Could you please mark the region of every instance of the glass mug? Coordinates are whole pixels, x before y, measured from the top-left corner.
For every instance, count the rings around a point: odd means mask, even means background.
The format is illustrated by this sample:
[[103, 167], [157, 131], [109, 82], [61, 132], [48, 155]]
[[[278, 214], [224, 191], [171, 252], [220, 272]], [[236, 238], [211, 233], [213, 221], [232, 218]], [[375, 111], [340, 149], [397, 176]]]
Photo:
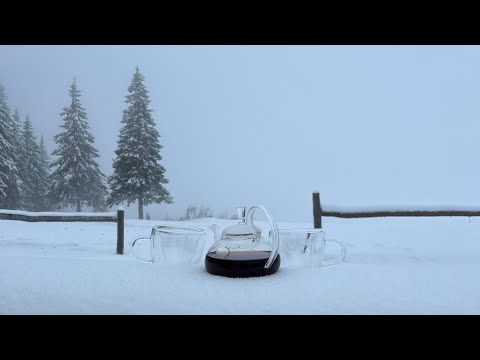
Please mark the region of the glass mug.
[[145, 262], [163, 264], [194, 264], [199, 262], [202, 257], [202, 253], [205, 243], [205, 239], [206, 231], [202, 228], [182, 226], [157, 225], [152, 228], [150, 237], [141, 237], [134, 240], [131, 244], [131, 253], [138, 259]]
[[[288, 267], [326, 267], [338, 264], [344, 261], [346, 256], [346, 248], [343, 243], [335, 240], [326, 240], [324, 231], [320, 229], [278, 229], [279, 235], [279, 252], [282, 257], [282, 263]], [[340, 250], [339, 256], [333, 258], [327, 257], [325, 249], [330, 244], [335, 244]]]

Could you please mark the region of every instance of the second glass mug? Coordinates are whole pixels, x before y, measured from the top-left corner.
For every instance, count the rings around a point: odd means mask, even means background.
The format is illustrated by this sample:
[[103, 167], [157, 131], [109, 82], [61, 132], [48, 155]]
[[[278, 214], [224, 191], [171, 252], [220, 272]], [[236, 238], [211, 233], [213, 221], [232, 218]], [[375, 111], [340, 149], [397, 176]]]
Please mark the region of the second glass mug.
[[202, 258], [205, 241], [206, 231], [201, 228], [186, 226], [157, 225], [152, 228], [150, 237], [141, 237], [134, 240], [131, 244], [131, 251], [136, 258], [145, 262], [163, 264], [197, 264]]
[[[343, 243], [335, 240], [326, 240], [323, 229], [299, 229], [292, 228], [290, 229], [278, 229], [279, 239], [279, 251], [286, 266], [289, 267], [326, 267], [338, 264], [344, 261], [346, 256], [346, 248]], [[339, 249], [339, 255], [332, 259], [326, 258], [326, 247], [330, 244], [335, 244]]]

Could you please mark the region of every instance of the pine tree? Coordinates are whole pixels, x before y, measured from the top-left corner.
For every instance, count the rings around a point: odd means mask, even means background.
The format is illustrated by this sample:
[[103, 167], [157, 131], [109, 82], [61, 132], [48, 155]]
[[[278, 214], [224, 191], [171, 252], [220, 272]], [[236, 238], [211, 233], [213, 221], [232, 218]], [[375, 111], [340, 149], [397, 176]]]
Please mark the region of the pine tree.
[[71, 104], [63, 109], [62, 115], [64, 122], [61, 126], [64, 131], [54, 136], [54, 140], [58, 147], [52, 153], [56, 158], [51, 165], [54, 170], [51, 175], [48, 193], [50, 198], [54, 202], [60, 202], [65, 206], [75, 206], [79, 213], [83, 205], [97, 207], [104, 203], [106, 194], [105, 176], [101, 171], [95, 159], [99, 157], [98, 152], [93, 146], [94, 138], [90, 132], [85, 109], [80, 102], [80, 93], [74, 80], [69, 91], [71, 99]]
[[[13, 120], [12, 127], [13, 131], [17, 146], [17, 150], [21, 149], [20, 143], [21, 129], [21, 124], [20, 115], [17, 108], [16, 108], [13, 116]], [[17, 155], [18, 154], [20, 153], [17, 151]]]
[[33, 128], [29, 119], [27, 114], [20, 133], [20, 142], [22, 149], [19, 160], [20, 160], [20, 174], [23, 181], [22, 194], [23, 194], [24, 206], [25, 210], [30, 211], [36, 211], [38, 207], [37, 204], [39, 196], [41, 196], [39, 193], [40, 178], [39, 165], [40, 159], [39, 157], [40, 149], [36, 141], [36, 138], [33, 132]]
[[0, 85], [0, 203], [3, 204], [6, 200], [7, 193], [8, 179], [9, 174], [7, 171], [12, 164], [12, 159], [10, 158], [10, 154], [12, 151], [12, 143], [10, 142], [9, 133], [13, 136], [13, 132], [10, 126], [10, 122], [8, 118], [9, 114], [9, 110], [6, 101], [6, 97], [4, 89], [2, 85]]
[[24, 187], [22, 172], [22, 162], [21, 160], [23, 155], [23, 151], [24, 151], [21, 139], [22, 123], [20, 117], [20, 112], [16, 108], [12, 118], [12, 127], [14, 139], [14, 143], [13, 148], [18, 160], [17, 165], [17, 171], [19, 179], [18, 184], [19, 182], [19, 194], [20, 200], [18, 204], [17, 208], [22, 209], [26, 209], [23, 191]]
[[43, 135], [42, 135], [40, 140], [39, 147], [39, 160], [38, 165], [39, 175], [38, 196], [37, 207], [37, 211], [48, 211], [52, 209], [50, 202], [47, 195], [48, 191], [49, 179], [49, 166], [50, 162], [49, 158], [48, 153], [45, 146]]
[[113, 164], [114, 172], [108, 180], [111, 191], [108, 202], [109, 206], [126, 201], [128, 205], [133, 202], [138, 201], [139, 219], [143, 219], [143, 206], [154, 203], [173, 203], [169, 192], [161, 185], [169, 182], [164, 176], [165, 168], [159, 163], [162, 158], [159, 151], [164, 147], [159, 144], [159, 135], [151, 115], [152, 110], [147, 108], [150, 102], [147, 89], [144, 84], [144, 77], [137, 67], [128, 90], [129, 94], [125, 97], [128, 108], [123, 111], [122, 126], [117, 144], [116, 157]]
[[22, 207], [21, 188], [22, 183], [19, 175], [17, 166], [18, 162], [18, 157], [16, 151], [16, 142], [13, 121], [7, 102], [7, 96], [4, 88], [0, 83], [0, 209], [19, 209]]

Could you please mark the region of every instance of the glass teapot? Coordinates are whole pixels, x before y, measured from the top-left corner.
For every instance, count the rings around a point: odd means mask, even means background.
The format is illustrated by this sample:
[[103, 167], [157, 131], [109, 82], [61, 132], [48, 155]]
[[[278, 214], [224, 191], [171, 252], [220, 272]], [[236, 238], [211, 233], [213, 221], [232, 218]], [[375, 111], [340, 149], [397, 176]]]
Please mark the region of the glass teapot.
[[[274, 274], [279, 268], [280, 264], [278, 228], [273, 217], [267, 209], [261, 205], [252, 206], [246, 214], [246, 207], [238, 207], [237, 212], [239, 220], [237, 224], [227, 227], [222, 232], [217, 225], [212, 225], [210, 229], [214, 232], [215, 238], [215, 242], [208, 251], [205, 258], [205, 269], [211, 274], [229, 277], [245, 277], [262, 276]], [[261, 230], [253, 222], [253, 215], [257, 209], [261, 209], [265, 214], [268, 220], [270, 227], [269, 238], [265, 238], [261, 236]]]

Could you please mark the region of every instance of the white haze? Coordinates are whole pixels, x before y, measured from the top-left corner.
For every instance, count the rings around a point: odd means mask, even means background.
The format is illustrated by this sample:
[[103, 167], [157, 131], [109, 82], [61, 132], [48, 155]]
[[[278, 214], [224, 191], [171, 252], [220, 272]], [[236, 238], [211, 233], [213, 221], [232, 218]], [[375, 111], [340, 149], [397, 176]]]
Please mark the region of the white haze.
[[[153, 219], [182, 216], [189, 204], [208, 205], [217, 215], [232, 214], [237, 205], [264, 204], [278, 220], [311, 222], [311, 192], [320, 190], [322, 202], [336, 206], [435, 206], [442, 204], [457, 206], [479, 206], [480, 168], [477, 159], [480, 149], [478, 138], [480, 120], [480, 48], [476, 46], [0, 46], [0, 81], [5, 87], [10, 108], [19, 110], [22, 115], [29, 114], [37, 136], [44, 135], [49, 154], [54, 150], [53, 137], [59, 130], [61, 109], [69, 103], [68, 88], [75, 76], [100, 157], [99, 162], [105, 174], [110, 175], [128, 87], [137, 64], [145, 77], [151, 100], [150, 106], [161, 137], [163, 164], [170, 183], [166, 186], [175, 201], [172, 205], [150, 205], [145, 209]], [[134, 219], [138, 214], [134, 203], [127, 210], [127, 216]]]

